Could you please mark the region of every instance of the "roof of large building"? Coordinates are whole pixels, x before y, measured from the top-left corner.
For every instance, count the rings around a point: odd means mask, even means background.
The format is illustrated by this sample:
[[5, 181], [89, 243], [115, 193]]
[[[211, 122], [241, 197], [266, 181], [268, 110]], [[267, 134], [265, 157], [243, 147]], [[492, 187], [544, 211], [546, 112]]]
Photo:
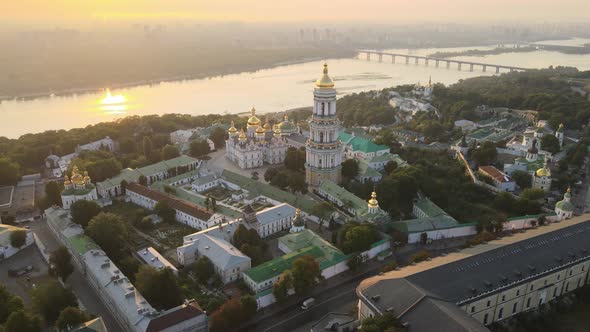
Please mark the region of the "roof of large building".
[[286, 235], [280, 238], [279, 242], [286, 246], [291, 252], [287, 254], [250, 269], [244, 272], [249, 277], [256, 282], [261, 282], [272, 278], [278, 276], [291, 267], [294, 260], [304, 255], [312, 255], [320, 265], [320, 269], [324, 269], [334, 265], [347, 259], [348, 255], [343, 254], [339, 249], [310, 230], [306, 229], [302, 231]]
[[174, 196], [168, 195], [158, 191], [156, 191], [136, 183], [130, 183], [127, 188], [127, 191], [130, 191], [151, 199], [158, 202], [166, 202], [169, 207], [205, 221], [209, 220], [214, 214], [199, 206], [190, 202], [178, 198]]
[[118, 186], [124, 180], [129, 183], [133, 182], [137, 182], [140, 176], [143, 175], [147, 177], [161, 172], [165, 172], [173, 168], [185, 166], [199, 161], [194, 158], [184, 155], [180, 156], [172, 159], [161, 161], [157, 163], [136, 169], [131, 169], [129, 168], [122, 170], [120, 174], [114, 177], [101, 182], [97, 183], [97, 187], [101, 188], [106, 190]]
[[422, 211], [428, 217], [434, 217], [442, 215], [447, 215], [447, 213], [428, 198], [427, 197], [423, 197], [418, 199], [414, 202], [414, 207]]
[[373, 178], [382, 176], [383, 175], [376, 170], [370, 167], [368, 163], [363, 160], [362, 160], [358, 162], [358, 176], [361, 177], [369, 177]]
[[333, 182], [329, 180], [324, 180], [320, 185], [319, 189], [324, 192], [334, 197], [339, 200], [348, 207], [352, 208], [356, 211], [358, 215], [364, 214], [367, 209], [367, 202]]
[[295, 215], [296, 209], [292, 206], [286, 203], [283, 203], [278, 205], [264, 209], [256, 213], [256, 218], [260, 224], [267, 224], [275, 221], [286, 216], [290, 216], [291, 217]]
[[385, 150], [389, 151], [390, 149], [388, 146], [375, 144], [371, 139], [357, 136], [348, 133], [344, 131], [339, 131], [338, 137], [343, 143], [351, 146], [354, 151], [360, 151], [366, 153], [381, 151]]
[[399, 221], [393, 223], [393, 227], [403, 232], [408, 233], [418, 233], [435, 230], [439, 230], [460, 227], [476, 225], [474, 223], [464, 224], [460, 224], [453, 218], [448, 215], [438, 215], [440, 216], [433, 217], [414, 219]]
[[106, 332], [108, 331], [101, 317], [96, 317], [98, 318], [93, 319], [82, 324], [80, 326], [73, 330], [70, 331], [73, 332]]
[[250, 258], [237, 249], [237, 248], [227, 241], [204, 233], [199, 233], [191, 236], [193, 243], [197, 243], [199, 253], [208, 257], [216, 267], [217, 265], [222, 271], [232, 267], [251, 260]]
[[493, 166], [480, 166], [479, 169], [483, 174], [488, 176], [500, 182], [512, 182], [511, 178]]
[[157, 317], [153, 319], [151, 319], [147, 327], [146, 332], [157, 332], [166, 330], [168, 328], [201, 315], [204, 315], [205, 313], [195, 300], [193, 300], [168, 310]]
[[[590, 243], [586, 240], [590, 234], [589, 214], [519, 233], [444, 256], [440, 256], [428, 261], [364, 280], [357, 290], [358, 294], [382, 312], [392, 307], [395, 313], [404, 313], [402, 319], [413, 309], [417, 300], [423, 296], [461, 305], [475, 301], [482, 297], [498, 292], [542, 275], [589, 258]], [[379, 301], [367, 300], [379, 294]], [[412, 320], [409, 325], [422, 323]], [[436, 308], [429, 308], [425, 314]], [[452, 329], [443, 331], [458, 331]]]
[[137, 255], [145, 262], [149, 265], [159, 270], [166, 268], [169, 268], [174, 271], [177, 271], [176, 267], [173, 265], [155, 249], [152, 247], [148, 247], [137, 251]]

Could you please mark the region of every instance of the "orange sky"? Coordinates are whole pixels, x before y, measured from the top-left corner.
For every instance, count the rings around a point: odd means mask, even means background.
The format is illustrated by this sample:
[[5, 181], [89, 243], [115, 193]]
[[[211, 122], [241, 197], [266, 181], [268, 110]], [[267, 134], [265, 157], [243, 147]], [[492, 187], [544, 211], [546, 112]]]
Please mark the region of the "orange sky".
[[214, 0], [26, 0], [2, 0], [0, 6], [0, 20], [23, 22], [32, 20], [49, 22], [72, 21], [85, 21], [91, 19], [134, 19], [138, 18], [153, 19], [197, 19], [217, 21], [234, 20], [254, 22], [286, 22], [305, 21], [342, 23], [347, 22], [399, 23], [432, 21], [449, 22], [466, 22], [521, 21], [532, 22], [587, 21], [590, 10], [590, 0], [399, 0]]

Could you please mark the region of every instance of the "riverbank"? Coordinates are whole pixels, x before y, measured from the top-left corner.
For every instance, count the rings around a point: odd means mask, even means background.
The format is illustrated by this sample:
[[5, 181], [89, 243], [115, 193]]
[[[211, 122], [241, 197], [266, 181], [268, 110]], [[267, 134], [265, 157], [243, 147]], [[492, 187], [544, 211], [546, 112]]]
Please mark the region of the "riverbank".
[[443, 59], [464, 56], [470, 56], [477, 57], [510, 53], [522, 53], [533, 52], [542, 50], [549, 51], [553, 51], [565, 54], [590, 54], [590, 47], [586, 46], [573, 46], [551, 45], [542, 45], [530, 44], [532, 45], [517, 47], [497, 47], [493, 49], [487, 50], [472, 49], [463, 51], [451, 52], [436, 52], [428, 55], [428, 57]]
[[[147, 52], [140, 55], [137, 50], [123, 54], [116, 61], [112, 59], [86, 58], [75, 66], [68, 65], [56, 55], [47, 55], [45, 63], [30, 65], [4, 62], [0, 61], [0, 71], [8, 74], [0, 77], [0, 100], [29, 100], [57, 96], [64, 96], [99, 92], [106, 88], [117, 89], [168, 82], [209, 78], [241, 73], [255, 72], [259, 70], [329, 58], [346, 58], [354, 56], [354, 50], [346, 48], [325, 48], [303, 47], [301, 48], [274, 48], [203, 50], [173, 50], [168, 54], [151, 54]], [[27, 70], [15, 73], [13, 68], [27, 68]]]

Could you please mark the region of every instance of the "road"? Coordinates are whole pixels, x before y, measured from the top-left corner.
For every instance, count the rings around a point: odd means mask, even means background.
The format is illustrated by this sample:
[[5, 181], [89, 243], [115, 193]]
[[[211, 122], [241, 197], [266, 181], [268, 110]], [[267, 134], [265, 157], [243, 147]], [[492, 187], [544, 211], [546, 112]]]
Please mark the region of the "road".
[[[66, 284], [74, 291], [85, 310], [95, 315], [102, 317], [109, 332], [122, 332], [123, 330], [109, 311], [100, 300], [97, 294], [80, 271], [76, 264], [73, 264], [75, 268], [73, 273], [67, 279]], [[29, 223], [29, 225], [33, 231], [47, 248], [49, 252], [56, 250], [61, 244], [55, 237], [47, 225], [46, 220], [43, 219]]]
[[[337, 275], [325, 281], [307, 296], [298, 298], [291, 297], [286, 303], [281, 306], [273, 305], [262, 310], [253, 321], [242, 326], [239, 331], [259, 331], [270, 332], [293, 331], [303, 331], [328, 313], [332, 312], [349, 313], [341, 311], [355, 306], [357, 302], [355, 289], [362, 280], [378, 274], [381, 268], [386, 263], [373, 260], [364, 266], [363, 270], [353, 276], [348, 272]], [[437, 256], [443, 253], [452, 252], [465, 243], [466, 239], [450, 239], [443, 241], [438, 241], [426, 246], [408, 245], [403, 248], [389, 260], [394, 260], [401, 264], [405, 264], [411, 255], [425, 248], [429, 250], [432, 256]], [[317, 304], [308, 310], [301, 310], [301, 302], [309, 297], [315, 298]]]

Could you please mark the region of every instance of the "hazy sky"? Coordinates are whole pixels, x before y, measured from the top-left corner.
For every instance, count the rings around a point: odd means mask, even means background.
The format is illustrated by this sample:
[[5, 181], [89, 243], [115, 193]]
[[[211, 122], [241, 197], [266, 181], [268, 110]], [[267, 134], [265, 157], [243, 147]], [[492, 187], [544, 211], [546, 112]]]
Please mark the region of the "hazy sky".
[[590, 0], [361, 0], [186, 0], [0, 0], [0, 20], [21, 22], [34, 20], [38, 22], [87, 21], [91, 19], [193, 19], [217, 21], [234, 20], [253, 22], [304, 21], [334, 23], [357, 22], [396, 24], [401, 23], [431, 21], [444, 22], [498, 22], [505, 21], [530, 23], [535, 22], [543, 23], [548, 22], [587, 21], [590, 10]]

